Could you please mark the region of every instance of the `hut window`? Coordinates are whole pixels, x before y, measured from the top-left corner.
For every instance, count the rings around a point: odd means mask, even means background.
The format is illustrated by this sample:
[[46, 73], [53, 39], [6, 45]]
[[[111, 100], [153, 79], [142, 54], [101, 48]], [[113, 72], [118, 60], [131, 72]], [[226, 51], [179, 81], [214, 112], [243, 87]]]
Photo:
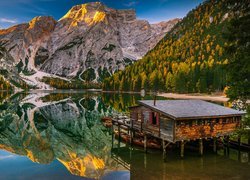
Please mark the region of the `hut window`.
[[152, 113], [148, 113], [150, 112], [146, 110], [144, 111], [143, 112], [143, 116], [142, 114], [143, 118], [143, 121], [146, 125], [148, 123], [150, 119], [150, 114]]

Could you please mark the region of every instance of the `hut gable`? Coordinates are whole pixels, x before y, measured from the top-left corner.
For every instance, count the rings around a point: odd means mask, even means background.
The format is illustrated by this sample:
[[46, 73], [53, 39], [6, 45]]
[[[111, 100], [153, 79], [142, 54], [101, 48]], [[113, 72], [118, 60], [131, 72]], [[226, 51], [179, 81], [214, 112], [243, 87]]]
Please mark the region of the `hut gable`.
[[138, 101], [139, 104], [146, 107], [164, 114], [165, 115], [176, 120], [183, 119], [198, 119], [207, 118], [218, 117], [239, 116], [245, 114], [245, 112], [236, 110], [218, 105], [216, 104], [200, 100], [158, 100], [156, 101], [156, 105], [154, 107], [154, 101], [152, 100], [141, 100], [143, 101]]

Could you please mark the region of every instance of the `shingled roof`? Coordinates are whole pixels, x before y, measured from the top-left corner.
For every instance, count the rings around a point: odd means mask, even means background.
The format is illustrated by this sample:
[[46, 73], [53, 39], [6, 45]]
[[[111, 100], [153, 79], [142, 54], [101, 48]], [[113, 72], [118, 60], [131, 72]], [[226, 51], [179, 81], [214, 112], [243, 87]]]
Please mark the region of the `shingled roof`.
[[212, 103], [200, 100], [157, 100], [156, 102], [156, 106], [154, 106], [154, 101], [152, 100], [141, 100], [143, 101], [138, 101], [139, 104], [154, 110], [162, 113], [172, 118], [177, 120], [180, 119], [196, 119], [221, 117], [238, 116], [245, 114], [245, 112], [236, 110], [226, 107]]

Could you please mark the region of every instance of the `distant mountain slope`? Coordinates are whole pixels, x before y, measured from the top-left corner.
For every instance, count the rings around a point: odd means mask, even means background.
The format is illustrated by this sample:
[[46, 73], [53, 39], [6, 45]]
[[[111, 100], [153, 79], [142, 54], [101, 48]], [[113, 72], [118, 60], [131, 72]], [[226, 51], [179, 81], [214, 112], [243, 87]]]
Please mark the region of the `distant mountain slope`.
[[219, 91], [223, 90], [226, 85], [226, 78], [227, 73], [223, 67], [229, 61], [224, 52], [224, 47], [227, 45], [222, 36], [223, 32], [227, 30], [230, 19], [244, 15], [244, 8], [249, 6], [249, 1], [243, 0], [238, 1], [228, 0], [209, 0], [211, 1], [206, 1], [193, 10], [189, 12], [187, 16], [181, 21], [158, 43], [156, 47], [145, 55], [143, 59], [128, 67], [123, 71], [118, 72], [110, 78], [105, 80], [103, 87], [104, 89], [123, 90], [139, 90], [142, 88], [149, 90], [157, 89], [172, 92], [202, 92]]
[[[8, 29], [0, 30], [0, 43], [8, 52], [13, 58], [16, 64], [21, 63], [21, 71], [28, 75], [38, 73], [37, 78], [41, 71], [69, 79], [76, 79], [82, 82], [90, 82], [88, 81], [101, 82], [106, 77], [119, 70], [123, 69], [133, 61], [139, 59], [158, 43], [164, 36], [180, 19], [176, 19], [169, 21], [151, 25], [148, 21], [136, 19], [136, 15], [134, 10], [117, 10], [109, 8], [99, 2], [93, 2], [72, 7], [69, 12], [58, 21], [56, 21], [51, 17], [36, 17], [28, 23], [17, 25]], [[39, 84], [36, 81], [31, 84]]]

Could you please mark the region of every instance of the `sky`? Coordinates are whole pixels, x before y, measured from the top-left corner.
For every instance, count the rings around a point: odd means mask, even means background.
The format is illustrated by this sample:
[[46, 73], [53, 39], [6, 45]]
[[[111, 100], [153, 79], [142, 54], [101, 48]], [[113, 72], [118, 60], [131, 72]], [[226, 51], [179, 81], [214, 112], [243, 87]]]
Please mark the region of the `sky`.
[[[24, 23], [30, 21], [33, 17], [38, 16], [53, 16], [57, 20], [67, 13], [70, 8], [75, 5], [79, 4], [83, 4], [89, 2], [94, 2], [98, 0], [33, 0], [0, 0], [0, 28], [7, 28], [16, 24]], [[155, 23], [168, 20], [175, 18], [182, 18], [191, 10], [200, 4], [204, 0], [101, 0], [101, 2], [105, 4], [109, 7], [117, 9], [136, 9], [137, 19], [146, 19], [151, 23]]]

